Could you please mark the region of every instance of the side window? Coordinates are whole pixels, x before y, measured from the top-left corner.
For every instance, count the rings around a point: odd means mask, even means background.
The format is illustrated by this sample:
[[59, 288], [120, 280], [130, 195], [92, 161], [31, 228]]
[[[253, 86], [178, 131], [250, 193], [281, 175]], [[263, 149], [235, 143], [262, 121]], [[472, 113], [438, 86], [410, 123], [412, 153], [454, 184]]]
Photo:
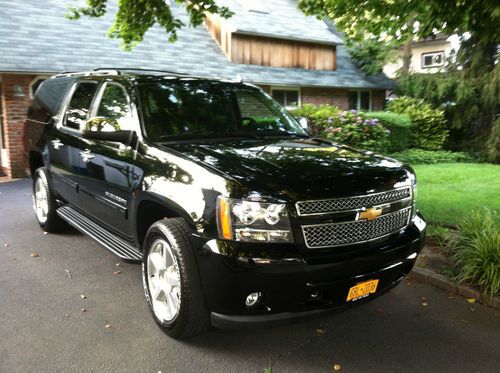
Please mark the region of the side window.
[[72, 97], [64, 117], [63, 126], [77, 130], [83, 129], [84, 124], [88, 116], [88, 114], [93, 97], [97, 89], [97, 82], [80, 82], [78, 85]]
[[[133, 130], [134, 124], [132, 118], [128, 97], [123, 87], [117, 84], [107, 83], [100, 101], [96, 115], [97, 117], [93, 123], [96, 123], [91, 130], [98, 131], [108, 131], [129, 130]], [[101, 122], [97, 119], [103, 119]]]

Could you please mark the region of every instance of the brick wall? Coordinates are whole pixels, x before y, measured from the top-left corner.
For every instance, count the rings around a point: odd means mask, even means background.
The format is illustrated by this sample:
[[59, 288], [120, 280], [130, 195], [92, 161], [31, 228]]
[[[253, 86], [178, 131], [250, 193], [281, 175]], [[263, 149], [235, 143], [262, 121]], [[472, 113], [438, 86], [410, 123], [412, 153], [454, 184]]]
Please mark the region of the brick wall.
[[28, 108], [30, 104], [30, 83], [35, 77], [31, 75], [9, 74], [2, 74], [0, 77], [2, 82], [0, 93], [3, 117], [3, 126], [5, 142], [4, 146], [6, 150], [6, 159], [2, 159], [3, 171], [7, 176], [13, 178], [26, 176], [26, 171], [23, 146], [22, 141], [22, 132]]
[[307, 103], [316, 105], [327, 104], [340, 107], [341, 109], [346, 110], [348, 109], [348, 90], [344, 89], [324, 88], [303, 87], [301, 90], [301, 101], [303, 105]]

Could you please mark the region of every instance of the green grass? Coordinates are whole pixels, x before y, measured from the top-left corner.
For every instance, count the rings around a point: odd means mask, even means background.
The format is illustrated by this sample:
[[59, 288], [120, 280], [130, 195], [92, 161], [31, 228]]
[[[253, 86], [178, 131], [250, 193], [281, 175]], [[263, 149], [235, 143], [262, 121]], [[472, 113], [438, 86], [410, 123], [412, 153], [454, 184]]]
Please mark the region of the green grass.
[[495, 222], [500, 225], [500, 165], [486, 164], [450, 163], [422, 165], [412, 166], [417, 174], [418, 188], [418, 201], [419, 209], [429, 222], [437, 222], [451, 224], [459, 224], [465, 215], [484, 206], [496, 212]]

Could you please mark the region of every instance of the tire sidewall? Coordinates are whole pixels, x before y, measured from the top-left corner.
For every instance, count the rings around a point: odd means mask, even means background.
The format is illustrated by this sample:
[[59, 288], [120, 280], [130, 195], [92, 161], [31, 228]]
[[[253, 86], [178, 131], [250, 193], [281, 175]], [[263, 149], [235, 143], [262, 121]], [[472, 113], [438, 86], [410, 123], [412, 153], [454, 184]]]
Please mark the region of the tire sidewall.
[[[147, 233], [144, 246], [144, 252], [142, 264], [142, 277], [145, 296], [151, 312], [156, 323], [168, 332], [174, 329], [180, 320], [184, 319], [185, 307], [183, 300], [183, 295], [185, 292], [183, 267], [180, 264], [180, 249], [177, 244], [172, 238], [170, 233], [166, 227], [160, 224], [154, 224]], [[165, 240], [170, 245], [172, 253], [175, 257], [179, 269], [181, 294], [180, 297], [180, 308], [178, 313], [171, 321], [163, 321], [159, 320], [154, 312], [147, 276], [147, 268], [148, 256], [152, 246], [151, 244], [158, 238]]]

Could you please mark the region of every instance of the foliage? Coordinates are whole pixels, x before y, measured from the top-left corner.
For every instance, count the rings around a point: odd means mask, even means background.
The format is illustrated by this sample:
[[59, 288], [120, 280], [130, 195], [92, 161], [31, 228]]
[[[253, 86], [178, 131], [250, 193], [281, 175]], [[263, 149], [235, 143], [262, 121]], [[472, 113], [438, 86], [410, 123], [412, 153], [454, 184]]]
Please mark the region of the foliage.
[[336, 107], [328, 105], [314, 106], [316, 105], [307, 104], [293, 111], [294, 117], [306, 117], [309, 121], [312, 135], [321, 137], [356, 147], [371, 150], [383, 152], [387, 150], [389, 146], [389, 135], [390, 131], [382, 125], [378, 119], [371, 119], [365, 113], [354, 110], [348, 111], [343, 111]]
[[332, 117], [327, 120], [327, 126], [324, 130], [323, 134], [325, 138], [356, 147], [375, 151], [384, 152], [389, 148], [389, 137], [390, 131], [382, 125], [378, 119], [370, 119], [363, 113], [352, 110], [350, 111], [340, 111], [337, 117]]
[[324, 105], [303, 104], [302, 106], [293, 110], [293, 115], [297, 118], [301, 117], [306, 118], [309, 122], [310, 131], [312, 135], [318, 136], [322, 135], [325, 129], [329, 124], [329, 119], [338, 116], [339, 112], [340, 111], [338, 107], [324, 104]]
[[477, 77], [471, 76], [463, 71], [450, 71], [446, 73], [434, 74], [420, 74], [404, 75], [397, 79], [396, 94], [409, 96], [423, 100], [433, 106], [442, 108], [449, 123], [450, 135], [450, 140], [447, 146], [451, 149], [467, 149], [478, 152], [484, 152], [489, 160], [498, 162], [500, 157], [499, 140], [499, 128], [493, 128], [493, 123], [498, 112], [500, 100], [500, 67], [497, 66], [494, 70]]
[[411, 120], [408, 115], [389, 112], [384, 112], [370, 112], [366, 113], [366, 117], [374, 119], [378, 119], [382, 125], [383, 125], [391, 131], [390, 138], [389, 136], [390, 143], [388, 151], [391, 152], [397, 152], [402, 151], [410, 147], [413, 137]]
[[500, 117], [498, 117], [494, 123], [490, 134], [485, 146], [486, 158], [487, 160], [493, 163], [500, 163]]
[[383, 68], [387, 62], [388, 62], [396, 56], [396, 49], [399, 45], [399, 43], [391, 42], [382, 42], [374, 38], [367, 38], [361, 41], [353, 41], [346, 37], [345, 40], [351, 56], [356, 65], [367, 75], [374, 75], [382, 73]]
[[439, 32], [449, 35], [456, 33], [460, 34], [469, 33], [476, 41], [476, 49], [482, 48], [487, 44], [496, 44], [500, 39], [500, 7], [497, 0], [471, 0], [465, 1], [445, 0], [316, 0], [299, 0], [299, 7], [307, 14], [331, 18], [349, 38], [360, 41], [371, 35], [378, 37], [382, 40], [411, 40], [415, 37], [423, 38]]
[[390, 157], [394, 158], [402, 162], [412, 164], [422, 164], [445, 163], [472, 163], [476, 161], [472, 156], [464, 152], [438, 151], [432, 151], [420, 149], [409, 149], [404, 151], [390, 154]]
[[493, 214], [488, 208], [486, 208], [476, 211], [464, 218], [461, 225], [460, 234], [454, 243], [451, 257], [455, 264], [457, 273], [456, 278], [459, 282], [471, 282], [478, 285], [486, 293], [492, 296], [500, 293], [500, 232], [493, 218]]
[[[186, 25], [181, 20], [173, 15], [168, 1], [162, 0], [119, 0], [115, 21], [108, 32], [110, 36], [121, 40], [123, 46], [126, 50], [130, 50], [136, 45], [142, 41], [146, 32], [153, 26], [157, 24], [163, 28], [169, 36], [169, 41], [175, 41], [177, 38], [177, 31]], [[225, 18], [229, 18], [232, 14], [227, 7], [217, 5], [215, 0], [176, 0], [176, 2], [182, 5], [186, 8], [190, 21], [190, 26], [197, 26], [203, 23], [206, 13], [217, 14]], [[99, 17], [106, 15], [108, 2], [107, 0], [87, 0], [87, 7], [70, 8], [70, 14], [67, 16], [71, 19], [77, 19], [82, 16]]]
[[415, 99], [410, 97], [403, 96], [389, 102], [387, 107], [389, 111], [402, 114], [407, 114], [411, 119], [413, 127], [413, 133], [414, 145], [419, 148], [430, 150], [440, 150], [448, 137], [449, 131], [447, 127], [443, 111], [438, 109], [433, 108], [422, 100]]
[[498, 180], [500, 180], [500, 166], [482, 163], [477, 164], [457, 163], [440, 163], [438, 164], [429, 164], [411, 165], [417, 174], [418, 194], [418, 205], [426, 219], [430, 222], [451, 224], [458, 225], [464, 217], [472, 211], [485, 206], [497, 212], [493, 217], [498, 225], [500, 222], [500, 195], [498, 191]]

